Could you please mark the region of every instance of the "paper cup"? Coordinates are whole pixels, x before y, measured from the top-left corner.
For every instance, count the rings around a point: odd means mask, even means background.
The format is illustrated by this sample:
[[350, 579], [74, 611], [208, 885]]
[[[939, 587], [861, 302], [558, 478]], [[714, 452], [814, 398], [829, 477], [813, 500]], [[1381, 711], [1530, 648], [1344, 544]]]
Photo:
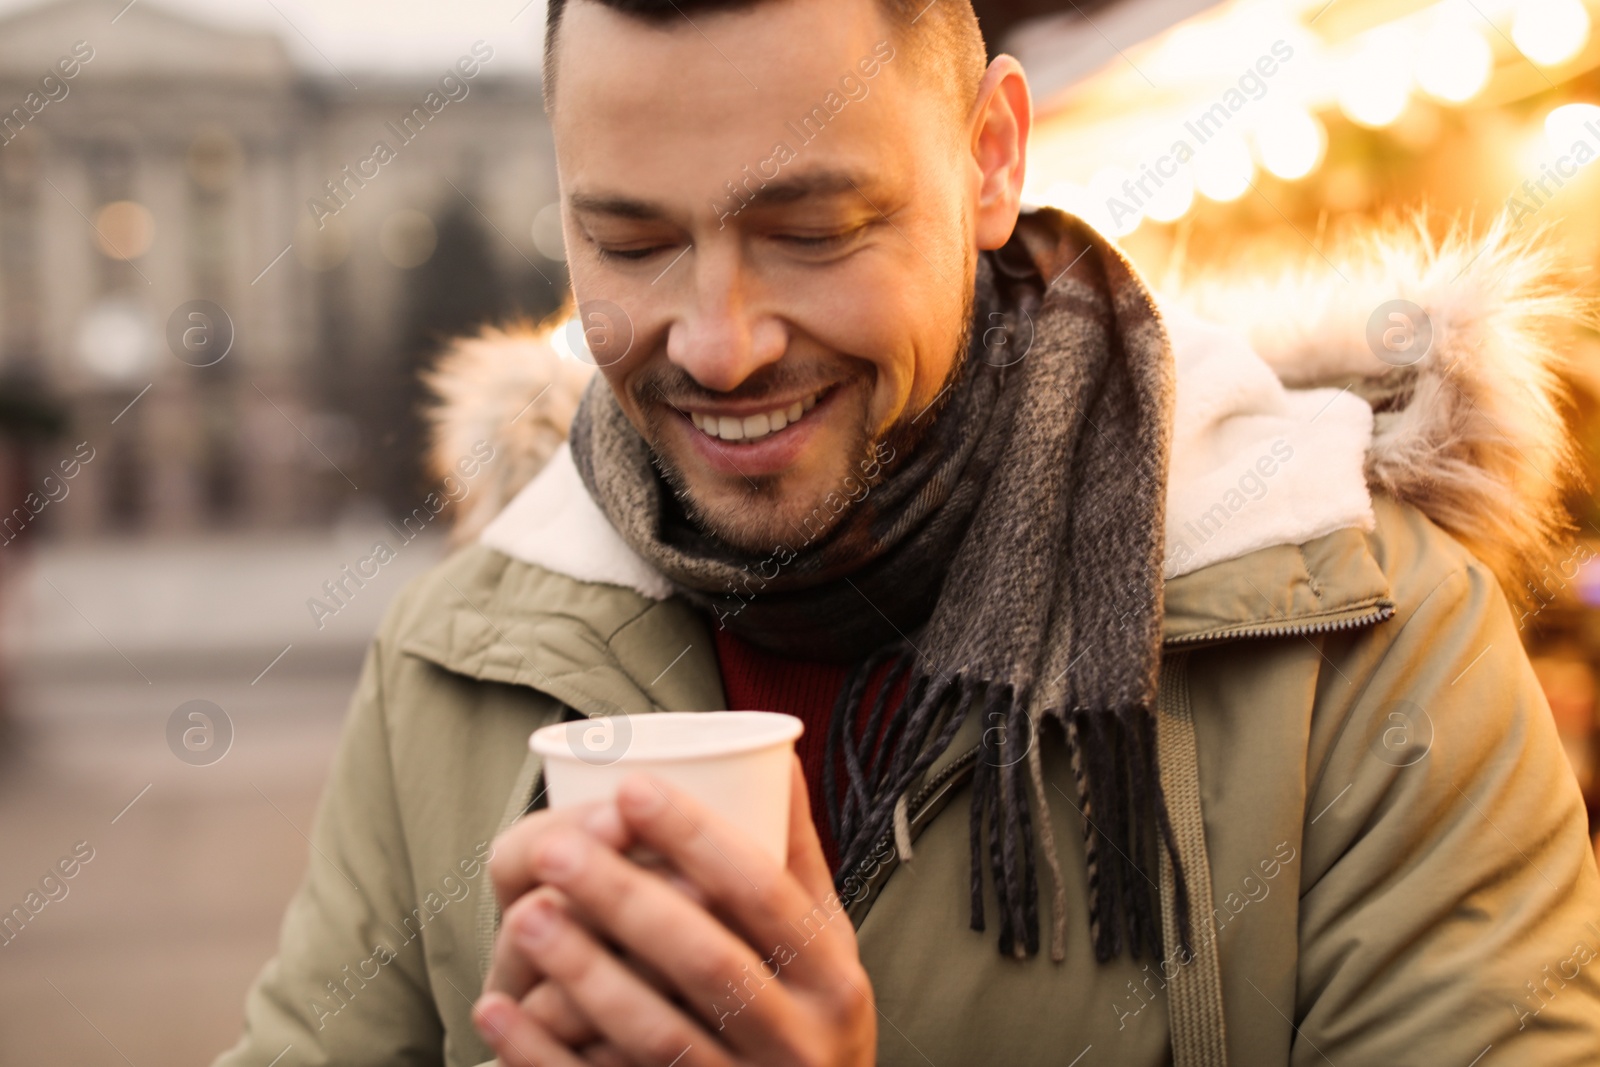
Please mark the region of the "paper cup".
[[803, 723], [791, 715], [760, 711], [662, 712], [637, 715], [600, 716], [552, 725], [533, 732], [528, 744], [543, 760], [548, 799], [552, 809], [614, 799], [621, 782], [632, 773], [645, 772], [682, 789], [751, 837], [783, 865], [787, 857], [792, 755], [795, 739], [803, 732]]

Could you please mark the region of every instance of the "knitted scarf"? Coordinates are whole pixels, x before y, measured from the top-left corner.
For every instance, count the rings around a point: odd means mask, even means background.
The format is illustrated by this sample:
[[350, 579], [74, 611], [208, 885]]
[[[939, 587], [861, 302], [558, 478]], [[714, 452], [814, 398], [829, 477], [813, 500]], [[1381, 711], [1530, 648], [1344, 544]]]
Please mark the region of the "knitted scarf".
[[[932, 422], [909, 455], [897, 456], [822, 537], [802, 531], [771, 555], [736, 551], [696, 525], [673, 495], [652, 454], [599, 375], [591, 384], [572, 424], [571, 445], [581, 479], [621, 536], [688, 599], [746, 640], [784, 655], [855, 663], [832, 718], [824, 775], [826, 809], [840, 852], [839, 885], [890, 835], [908, 856], [907, 796], [971, 716], [980, 716], [981, 741], [971, 791], [970, 927], [985, 929], [984, 870], [995, 888], [1001, 951], [1021, 957], [1040, 949], [1037, 868], [1041, 859], [1053, 878], [1051, 956], [1065, 956], [1065, 892], [1041, 765], [1042, 728], [1057, 723], [1072, 767], [1084, 832], [1092, 941], [1098, 959], [1161, 949], [1156, 849], [1165, 849], [1177, 875], [1179, 915], [1187, 917], [1187, 896], [1163, 801], [1156, 758], [1154, 709], [1160, 653], [1163, 529], [1173, 390], [1171, 350], [1147, 290], [1122, 254], [1080, 220], [1044, 208], [1025, 213], [1007, 246], [978, 256], [970, 340]], [[883, 678], [863, 732], [851, 729], [872, 677]], [[898, 707], [884, 707], [891, 690], [904, 681]]]

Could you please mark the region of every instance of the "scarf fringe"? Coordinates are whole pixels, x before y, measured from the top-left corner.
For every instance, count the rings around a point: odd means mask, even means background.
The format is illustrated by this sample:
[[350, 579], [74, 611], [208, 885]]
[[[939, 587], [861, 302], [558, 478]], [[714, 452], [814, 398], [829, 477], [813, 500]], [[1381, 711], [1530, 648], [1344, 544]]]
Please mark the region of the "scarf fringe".
[[[1011, 685], [987, 683], [957, 674], [935, 678], [915, 669], [916, 652], [895, 646], [866, 657], [843, 687], [829, 726], [823, 774], [827, 814], [840, 851], [839, 887], [887, 835], [905, 860], [911, 858], [906, 792], [944, 752], [970, 714], [979, 714], [981, 730], [969, 813], [970, 929], [986, 931], [985, 872], [994, 889], [999, 952], [1021, 959], [1037, 954], [1041, 946], [1038, 867], [1041, 856], [1052, 880], [1050, 958], [1064, 961], [1066, 942], [1066, 887], [1049, 810], [1039, 750], [1042, 732]], [[1083, 820], [1091, 940], [1096, 959], [1103, 964], [1127, 949], [1132, 959], [1163, 953], [1157, 849], [1165, 849], [1174, 873], [1180, 938], [1186, 949], [1192, 945], [1187, 886], [1160, 783], [1153, 710], [1145, 703], [1105, 709], [1079, 708], [1044, 715], [1061, 724], [1078, 794], [1074, 804]], [[870, 679], [888, 664], [859, 738], [855, 727]], [[906, 696], [891, 713], [886, 697], [909, 671]]]

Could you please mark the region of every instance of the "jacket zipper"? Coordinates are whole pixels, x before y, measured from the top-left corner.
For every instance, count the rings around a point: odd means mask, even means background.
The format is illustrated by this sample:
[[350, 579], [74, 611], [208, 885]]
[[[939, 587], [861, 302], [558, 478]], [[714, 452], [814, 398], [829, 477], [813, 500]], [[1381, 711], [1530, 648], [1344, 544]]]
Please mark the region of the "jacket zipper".
[[[908, 804], [908, 811], [914, 811], [918, 814], [929, 799], [948, 782], [965, 772], [976, 761], [981, 745], [976, 745], [950, 763], [925, 785]], [[893, 836], [892, 830], [884, 840], [892, 840]]]
[[[916, 824], [924, 818], [929, 801], [939, 795], [940, 791], [950, 787], [958, 788], [972, 772], [982, 746], [974, 746], [951, 761], [921, 788], [908, 803], [909, 818], [913, 837], [917, 836]], [[878, 862], [876, 869], [866, 874], [874, 863], [873, 856], [882, 855], [885, 846], [894, 846], [894, 834], [892, 830], [879, 839], [867, 857], [851, 872], [866, 888], [861, 897], [847, 906], [853, 921], [858, 926], [889, 874], [898, 863], [898, 853], [893, 864]]]
[[1248, 626], [1236, 628], [1223, 627], [1171, 639], [1164, 642], [1165, 646], [1183, 646], [1214, 640], [1287, 636], [1303, 636], [1341, 631], [1377, 623], [1392, 617], [1395, 611], [1394, 604], [1384, 601], [1358, 614], [1311, 623]]

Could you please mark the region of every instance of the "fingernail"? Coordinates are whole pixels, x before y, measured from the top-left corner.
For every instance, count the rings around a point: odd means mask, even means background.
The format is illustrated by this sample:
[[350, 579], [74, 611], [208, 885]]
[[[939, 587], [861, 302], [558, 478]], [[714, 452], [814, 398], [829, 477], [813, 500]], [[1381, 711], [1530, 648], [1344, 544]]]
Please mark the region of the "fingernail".
[[577, 870], [582, 860], [582, 842], [569, 832], [563, 832], [543, 843], [536, 853], [535, 866], [538, 873], [547, 878], [569, 876]]
[[608, 843], [618, 843], [624, 838], [624, 831], [619, 814], [614, 804], [601, 804], [584, 819], [584, 827], [597, 838]]
[[618, 799], [634, 814], [645, 815], [653, 814], [661, 807], [665, 799], [664, 795], [655, 783], [646, 778], [637, 777], [626, 780], [619, 789]]
[[509, 1023], [505, 1005], [496, 999], [482, 997], [476, 1002], [473, 1021], [482, 1036], [488, 1040], [502, 1036]]
[[526, 945], [532, 946], [543, 943], [554, 930], [559, 920], [553, 908], [546, 901], [538, 900], [521, 919], [517, 932], [518, 939]]

